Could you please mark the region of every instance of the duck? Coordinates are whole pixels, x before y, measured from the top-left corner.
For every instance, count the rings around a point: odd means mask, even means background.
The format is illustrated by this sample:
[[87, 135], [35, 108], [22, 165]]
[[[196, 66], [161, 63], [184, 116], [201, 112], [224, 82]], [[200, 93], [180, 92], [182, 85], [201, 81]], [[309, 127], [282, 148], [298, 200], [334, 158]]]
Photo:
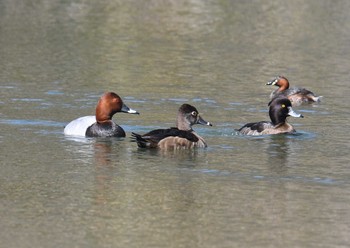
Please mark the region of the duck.
[[270, 96], [270, 99], [272, 99], [279, 96], [284, 96], [288, 98], [291, 102], [293, 106], [299, 106], [304, 103], [309, 103], [320, 102], [320, 100], [322, 96], [317, 96], [312, 92], [311, 91], [304, 88], [297, 87], [289, 88], [289, 82], [287, 78], [283, 76], [278, 76], [273, 79], [274, 80], [268, 81], [266, 85], [274, 85], [279, 87], [279, 88], [273, 91]]
[[173, 127], [165, 129], [159, 129], [153, 130], [147, 133], [142, 135], [132, 132], [132, 140], [137, 142], [138, 147], [143, 148], [158, 148], [162, 150], [170, 150], [189, 149], [197, 147], [202, 148], [208, 147], [204, 139], [195, 132], [192, 128], [193, 125], [198, 124], [209, 126], [213, 125], [209, 122], [205, 121], [199, 114], [198, 110], [193, 106], [189, 104], [182, 104], [178, 110], [177, 116], [176, 127]]
[[64, 135], [74, 136], [97, 137], [125, 137], [126, 134], [122, 127], [121, 127], [112, 120], [113, 115], [118, 112], [133, 114], [140, 114], [135, 110], [130, 108], [125, 104], [123, 102], [120, 96], [113, 92], [105, 92], [100, 98], [98, 102], [96, 107], [95, 116], [86, 116], [78, 118], [72, 121], [65, 126], [64, 131]]
[[286, 122], [286, 118], [289, 116], [303, 118], [304, 116], [295, 112], [292, 108], [291, 102], [288, 98], [284, 97], [278, 97], [269, 102], [268, 107], [269, 105], [269, 114], [271, 121], [266, 121], [254, 122], [246, 124], [236, 131], [240, 134], [257, 136], [258, 135], [283, 134], [281, 133], [292, 133], [297, 132], [292, 125]]

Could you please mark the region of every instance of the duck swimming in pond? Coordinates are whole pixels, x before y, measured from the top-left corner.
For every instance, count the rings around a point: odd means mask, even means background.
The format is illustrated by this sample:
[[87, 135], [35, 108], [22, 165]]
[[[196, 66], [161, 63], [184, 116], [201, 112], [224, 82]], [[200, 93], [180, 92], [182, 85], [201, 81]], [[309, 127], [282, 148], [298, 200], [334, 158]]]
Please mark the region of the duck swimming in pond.
[[237, 130], [240, 134], [251, 135], [264, 135], [271, 134], [292, 133], [296, 131], [293, 126], [286, 122], [286, 118], [289, 116], [295, 117], [299, 117], [303, 118], [302, 114], [297, 114], [292, 108], [290, 100], [286, 98], [274, 98], [269, 104], [269, 114], [271, 121], [264, 121], [249, 123], [244, 125], [244, 126]]
[[178, 109], [177, 119], [177, 123], [176, 127], [165, 129], [159, 129], [153, 130], [145, 134], [141, 135], [136, 133], [132, 133], [133, 141], [135, 140], [140, 148], [158, 148], [167, 150], [170, 149], [188, 149], [196, 147], [207, 147], [205, 140], [195, 132], [192, 128], [193, 125], [198, 124], [212, 126], [212, 124], [204, 120], [199, 114], [197, 110], [194, 106], [188, 104], [184, 104]]
[[108, 92], [103, 94], [99, 100], [96, 107], [96, 116], [86, 116], [78, 118], [68, 123], [64, 130], [65, 135], [79, 136], [96, 137], [126, 137], [125, 132], [122, 127], [121, 127], [112, 120], [113, 115], [118, 112], [121, 112], [133, 114], [139, 114], [138, 112], [132, 109], [125, 105], [120, 97], [116, 93], [112, 92]]
[[321, 97], [322, 96], [317, 96], [312, 92], [304, 88], [296, 87], [289, 88], [289, 82], [287, 78], [283, 76], [277, 76], [277, 77], [267, 83], [267, 85], [274, 85], [279, 87], [271, 93], [270, 98], [272, 99], [283, 96], [288, 98], [291, 102], [293, 106], [298, 106], [302, 104], [303, 103], [308, 103], [319, 102]]

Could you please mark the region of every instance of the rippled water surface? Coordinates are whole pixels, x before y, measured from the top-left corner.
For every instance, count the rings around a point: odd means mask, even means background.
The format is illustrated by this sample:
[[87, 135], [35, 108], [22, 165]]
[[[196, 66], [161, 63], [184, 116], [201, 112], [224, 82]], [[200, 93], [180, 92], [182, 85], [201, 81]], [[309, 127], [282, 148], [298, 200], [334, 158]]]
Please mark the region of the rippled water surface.
[[[1, 161], [0, 166], [0, 238], [2, 247], [348, 247], [350, 243], [350, 160], [349, 126], [350, 1], [306, 1], [94, 1], [18, 1], [2, 0], [0, 4], [0, 128]], [[237, 135], [235, 129], [248, 122], [268, 119], [267, 105], [272, 87], [264, 84], [278, 74], [285, 75], [293, 86], [303, 86], [324, 97], [321, 103], [295, 107], [305, 118], [288, 118], [298, 132], [294, 135], [251, 137]], [[130, 132], [144, 133], [155, 128], [174, 126], [177, 108], [185, 102], [197, 107], [203, 118], [213, 123], [213, 127], [195, 126], [195, 130], [206, 139], [209, 148], [190, 151], [169, 152], [142, 150], [130, 141]], [[93, 115], [96, 103], [104, 91], [116, 91], [128, 106], [139, 111], [139, 116], [117, 113], [114, 118], [128, 133], [125, 139], [90, 139], [63, 136], [63, 127], [78, 116]]]

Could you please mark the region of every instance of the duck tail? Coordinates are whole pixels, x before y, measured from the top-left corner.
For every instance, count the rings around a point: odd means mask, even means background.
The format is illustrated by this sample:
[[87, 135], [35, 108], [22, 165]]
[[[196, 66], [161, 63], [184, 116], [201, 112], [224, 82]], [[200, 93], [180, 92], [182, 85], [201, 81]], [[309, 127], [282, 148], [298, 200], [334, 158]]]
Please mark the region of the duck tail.
[[138, 147], [142, 148], [146, 148], [149, 147], [149, 143], [146, 139], [142, 138], [143, 137], [139, 134], [132, 132], [131, 135], [131, 141], [133, 142], [137, 142]]
[[324, 96], [313, 96], [312, 99], [314, 102], [320, 102], [323, 97]]

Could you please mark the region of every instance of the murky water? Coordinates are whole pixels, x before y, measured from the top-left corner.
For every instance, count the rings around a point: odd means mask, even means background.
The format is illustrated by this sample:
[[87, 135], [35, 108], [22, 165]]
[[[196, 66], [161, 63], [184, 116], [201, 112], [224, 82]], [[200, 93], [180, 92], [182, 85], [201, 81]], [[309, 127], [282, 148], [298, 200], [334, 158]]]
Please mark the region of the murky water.
[[[4, 1], [0, 2], [0, 80], [1, 84], [0, 117], [1, 134], [0, 213], [1, 247], [348, 247], [350, 243], [350, 171], [349, 114], [350, 2], [346, 1], [129, 1], [38, 1]], [[273, 89], [264, 84], [279, 73], [287, 76], [292, 85], [304, 86], [325, 97], [321, 103], [294, 108], [304, 115], [304, 119], [289, 118], [298, 134], [266, 137], [238, 136], [233, 130], [248, 122], [266, 120], [268, 96]], [[155, 128], [174, 126], [177, 108], [184, 102], [195, 105], [206, 120], [214, 123], [213, 127], [194, 127], [206, 140], [210, 147], [193, 151], [168, 152], [139, 150], [129, 139], [131, 131], [143, 133]], [[141, 116], [118, 114], [113, 118], [128, 132], [125, 139], [80, 139], [63, 136], [63, 126], [76, 117], [94, 114], [95, 104], [102, 93], [110, 90], [118, 93], [129, 106], [139, 111]]]

